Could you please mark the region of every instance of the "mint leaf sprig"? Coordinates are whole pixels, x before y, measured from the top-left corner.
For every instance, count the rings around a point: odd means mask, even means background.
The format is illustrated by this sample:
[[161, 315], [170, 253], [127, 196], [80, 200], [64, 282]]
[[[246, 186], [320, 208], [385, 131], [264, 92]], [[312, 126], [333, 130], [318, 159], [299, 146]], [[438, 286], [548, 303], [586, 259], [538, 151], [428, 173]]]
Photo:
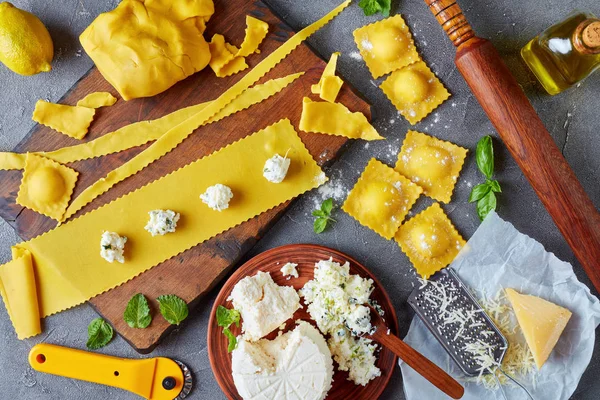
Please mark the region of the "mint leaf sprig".
[[187, 318], [189, 312], [187, 304], [184, 300], [179, 297], [175, 295], [162, 295], [157, 298], [157, 300], [159, 303], [159, 310], [162, 315], [170, 324], [179, 325], [183, 320]]
[[327, 227], [330, 222], [337, 222], [331, 217], [331, 213], [333, 209], [333, 198], [329, 198], [322, 202], [320, 209], [312, 211], [313, 216], [317, 217], [313, 224], [314, 232], [318, 234], [323, 232]]
[[104, 319], [100, 318], [96, 318], [92, 320], [88, 327], [88, 339], [86, 345], [88, 349], [92, 350], [96, 350], [106, 345], [110, 342], [113, 337], [114, 333], [112, 326], [105, 321]]
[[228, 352], [233, 351], [237, 346], [237, 340], [229, 328], [233, 323], [239, 328], [240, 320], [240, 312], [234, 309], [229, 309], [221, 305], [219, 305], [216, 312], [217, 322], [218, 326], [223, 327], [223, 333], [228, 339]]
[[478, 167], [482, 174], [486, 177], [486, 181], [473, 187], [469, 197], [469, 203], [477, 202], [477, 214], [482, 222], [491, 210], [495, 210], [497, 205], [496, 193], [502, 193], [501, 187], [498, 181], [492, 179], [494, 171], [494, 159], [493, 142], [491, 136], [488, 135], [481, 138], [477, 144], [476, 153], [476, 159]]
[[143, 329], [149, 326], [152, 320], [152, 318], [147, 300], [142, 293], [138, 293], [131, 298], [126, 307], [123, 317], [128, 326], [132, 328]]
[[382, 13], [384, 17], [389, 17], [390, 13], [391, 5], [391, 0], [360, 0], [359, 5], [363, 10], [366, 16], [370, 16], [380, 12]]

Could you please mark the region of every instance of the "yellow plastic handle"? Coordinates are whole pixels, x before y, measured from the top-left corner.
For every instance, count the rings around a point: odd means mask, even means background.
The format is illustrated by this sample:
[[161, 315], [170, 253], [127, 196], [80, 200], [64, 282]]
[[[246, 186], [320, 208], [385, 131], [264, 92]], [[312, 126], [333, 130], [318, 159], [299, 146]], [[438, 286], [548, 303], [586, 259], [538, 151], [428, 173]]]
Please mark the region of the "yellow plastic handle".
[[[163, 357], [134, 360], [130, 359], [125, 359], [43, 343], [33, 347], [29, 354], [29, 363], [36, 371], [92, 382], [119, 388], [129, 391], [151, 400], [171, 400], [178, 396], [183, 386], [183, 373], [180, 367], [172, 360]], [[163, 380], [168, 377], [174, 378], [176, 383], [172, 389], [164, 389]]]

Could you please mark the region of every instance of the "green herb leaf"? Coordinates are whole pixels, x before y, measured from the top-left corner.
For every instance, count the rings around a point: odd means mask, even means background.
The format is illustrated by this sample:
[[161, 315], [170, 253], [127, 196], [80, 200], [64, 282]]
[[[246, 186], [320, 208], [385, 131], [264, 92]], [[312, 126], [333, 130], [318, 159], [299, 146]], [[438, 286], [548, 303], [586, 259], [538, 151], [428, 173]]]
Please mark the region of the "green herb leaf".
[[369, 16], [374, 14], [380, 11], [385, 17], [389, 17], [391, 6], [391, 0], [360, 0], [359, 5], [364, 11], [365, 15]]
[[132, 328], [142, 329], [148, 327], [152, 320], [149, 306], [147, 300], [143, 294], [139, 293], [131, 298], [126, 307], [123, 317], [125, 322]]
[[331, 198], [327, 198], [321, 205], [321, 209], [328, 217], [331, 213], [333, 208], [333, 199]]
[[489, 212], [496, 209], [497, 202], [495, 194], [493, 191], [489, 191], [486, 195], [477, 202], [477, 212], [479, 217], [482, 222]]
[[234, 323], [239, 327], [240, 317], [240, 312], [234, 309], [229, 309], [221, 305], [219, 305], [216, 312], [217, 321], [217, 325], [228, 329], [230, 325]]
[[491, 136], [488, 135], [481, 138], [477, 144], [476, 153], [476, 159], [479, 170], [489, 179], [492, 177], [494, 169], [494, 161], [493, 144]]
[[490, 188], [493, 192], [500, 193], [502, 192], [499, 182], [496, 180], [489, 180], [486, 182]]
[[179, 325], [188, 315], [188, 306], [184, 300], [175, 295], [162, 295], [157, 298], [160, 307], [160, 311], [163, 317], [171, 324]]
[[88, 327], [88, 339], [86, 344], [88, 349], [93, 350], [99, 349], [109, 343], [112, 338], [114, 333], [113, 329], [103, 318], [97, 318], [92, 320]]
[[326, 217], [329, 215], [324, 212], [325, 211], [319, 210], [313, 210], [312, 215], [316, 217]]
[[323, 217], [318, 217], [314, 222], [314, 232], [318, 234], [322, 233], [326, 228], [328, 223], [328, 219]]
[[486, 183], [479, 184], [473, 187], [468, 200], [471, 203], [479, 200], [485, 196], [489, 193], [491, 189], [490, 185], [486, 182]]
[[224, 327], [223, 332], [228, 339], [228, 352], [232, 352], [237, 346], [237, 339], [229, 329], [230, 328], [225, 328]]

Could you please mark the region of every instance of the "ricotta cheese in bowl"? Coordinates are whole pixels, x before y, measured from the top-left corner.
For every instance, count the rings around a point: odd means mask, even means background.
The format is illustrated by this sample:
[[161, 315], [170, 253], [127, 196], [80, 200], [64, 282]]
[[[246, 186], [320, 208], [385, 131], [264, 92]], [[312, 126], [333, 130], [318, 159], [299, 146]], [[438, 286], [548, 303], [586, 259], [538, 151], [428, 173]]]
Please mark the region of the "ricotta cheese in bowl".
[[299, 292], [308, 306], [307, 310], [322, 333], [331, 335], [328, 341], [330, 350], [338, 364], [340, 370], [349, 372], [349, 379], [356, 384], [365, 385], [371, 380], [381, 375], [381, 371], [375, 364], [376, 360], [375, 353], [378, 346], [369, 339], [359, 336], [371, 332], [373, 328], [371, 324], [370, 310], [366, 305], [373, 290], [373, 281], [356, 275], [351, 275], [349, 271], [350, 267], [348, 262], [342, 265], [330, 259], [320, 261], [315, 265], [314, 274], [314, 279], [308, 282]]
[[294, 330], [279, 336], [273, 340], [262, 339], [256, 342], [247, 341], [243, 339], [238, 342], [238, 347], [232, 352], [232, 370], [234, 382], [239, 394], [245, 399], [284, 400], [290, 399], [313, 400], [323, 400], [331, 388], [333, 376], [333, 366], [331, 353], [324, 338], [320, 332], [307, 322], [299, 321], [297, 326]]

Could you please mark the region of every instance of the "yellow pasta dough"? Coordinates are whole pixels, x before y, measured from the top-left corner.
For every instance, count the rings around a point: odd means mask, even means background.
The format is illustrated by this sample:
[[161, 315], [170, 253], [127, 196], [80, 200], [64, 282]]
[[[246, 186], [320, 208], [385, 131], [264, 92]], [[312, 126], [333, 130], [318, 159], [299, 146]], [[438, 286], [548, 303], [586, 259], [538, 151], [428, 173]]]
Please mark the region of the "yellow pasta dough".
[[61, 219], [67, 207], [77, 180], [78, 172], [70, 168], [56, 162], [34, 154], [27, 154], [25, 167], [22, 180], [16, 201], [17, 204], [33, 210], [56, 220]]
[[246, 28], [244, 41], [241, 45], [239, 50], [236, 55], [242, 57], [246, 57], [254, 53], [260, 53], [259, 47], [269, 31], [269, 25], [265, 22], [248, 15], [246, 18]]
[[40, 123], [66, 135], [76, 139], [83, 139], [87, 133], [89, 126], [93, 120], [95, 113], [95, 109], [87, 107], [64, 105], [47, 102], [43, 100], [38, 100], [35, 107], [32, 118], [34, 121]]
[[[25, 313], [39, 308], [38, 318], [50, 315], [81, 303], [98, 294], [115, 287], [162, 262], [237, 225], [324, 183], [327, 179], [298, 136], [289, 120], [281, 121], [219, 150], [89, 213], [85, 214], [27, 242], [20, 243], [16, 247], [30, 252], [33, 258], [39, 305], [12, 307], [9, 313], [18, 321], [14, 324], [17, 329], [22, 326], [21, 319], [31, 317]], [[144, 229], [148, 218], [148, 210], [171, 209], [184, 215], [184, 224], [178, 224], [176, 232], [160, 237], [160, 244]], [[107, 263], [99, 254], [99, 240], [104, 230], [116, 232], [128, 238], [125, 255], [125, 263]], [[235, 195], [228, 209], [220, 213], [203, 206], [199, 197], [208, 187], [220, 182], [230, 187]], [[285, 180], [275, 186], [262, 177], [264, 162], [274, 154], [286, 154], [291, 163]], [[24, 282], [17, 267], [22, 260], [14, 260], [0, 267], [3, 286]], [[40, 332], [20, 331], [18, 337], [26, 337]], [[20, 304], [10, 297], [4, 299], [6, 305]], [[18, 291], [13, 291], [13, 296], [24, 296]]]
[[394, 16], [360, 28], [354, 31], [354, 38], [361, 54], [374, 78], [378, 78], [388, 73], [413, 63], [420, 60], [410, 32], [402, 17], [399, 14]]
[[110, 106], [114, 105], [117, 100], [111, 93], [107, 92], [95, 92], [89, 94], [82, 99], [77, 102], [77, 106], [92, 108], [98, 108], [103, 107]]
[[451, 197], [466, 156], [467, 150], [452, 143], [444, 141], [416, 131], [408, 131], [399, 154], [395, 169], [399, 172], [424, 189], [424, 194], [436, 200], [446, 203], [450, 202]]
[[402, 250], [408, 257], [419, 275], [426, 279], [452, 262], [460, 250], [466, 243], [437, 202], [402, 225], [396, 234], [395, 238]]
[[343, 80], [335, 75], [337, 62], [340, 53], [335, 51], [332, 55], [324, 70], [322, 75], [318, 83], [311, 86], [311, 92], [314, 94], [319, 94], [320, 98], [329, 102], [334, 103], [343, 85]]
[[217, 77], [227, 77], [248, 68], [244, 57], [236, 56], [239, 50], [234, 46], [226, 42], [223, 36], [219, 34], [214, 34], [209, 46], [212, 58], [209, 64], [215, 73]]
[[383, 139], [362, 113], [358, 112], [353, 113], [340, 103], [320, 102], [315, 102], [305, 97], [303, 100], [303, 108], [299, 127], [301, 131], [343, 136], [354, 139], [375, 140], [379, 140]]
[[386, 95], [403, 116], [413, 125], [420, 121], [428, 115], [443, 102], [450, 97], [450, 94], [440, 81], [426, 65], [424, 62], [420, 61], [394, 72], [381, 84], [381, 88]]
[[387, 239], [393, 238], [399, 227], [413, 205], [422, 192], [422, 188], [407, 179], [390, 167], [375, 159], [371, 159], [363, 173], [343, 204], [342, 209], [356, 219], [363, 225], [368, 227]]

